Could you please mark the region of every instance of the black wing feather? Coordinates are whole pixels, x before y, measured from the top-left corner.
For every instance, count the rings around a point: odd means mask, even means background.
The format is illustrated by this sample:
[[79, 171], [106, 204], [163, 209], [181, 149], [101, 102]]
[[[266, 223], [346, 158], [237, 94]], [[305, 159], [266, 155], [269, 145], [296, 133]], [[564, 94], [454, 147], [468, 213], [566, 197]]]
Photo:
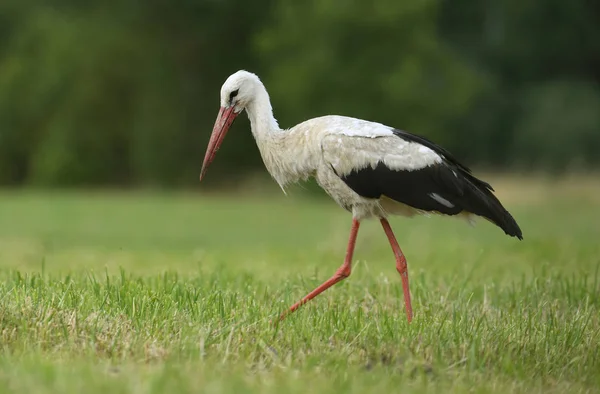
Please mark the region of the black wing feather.
[[384, 196], [423, 211], [433, 211], [448, 215], [455, 215], [465, 211], [484, 217], [504, 230], [506, 234], [522, 239], [522, 232], [515, 220], [494, 195], [491, 185], [473, 176], [468, 168], [462, 164], [446, 150], [423, 137], [397, 130], [393, 130], [396, 136], [405, 140], [421, 144], [433, 150], [443, 158], [443, 162], [412, 171], [406, 170], [400, 171], [388, 168], [383, 162], [379, 162], [376, 167], [367, 167], [342, 176], [338, 175], [348, 186], [358, 194], [366, 198], [378, 198]]

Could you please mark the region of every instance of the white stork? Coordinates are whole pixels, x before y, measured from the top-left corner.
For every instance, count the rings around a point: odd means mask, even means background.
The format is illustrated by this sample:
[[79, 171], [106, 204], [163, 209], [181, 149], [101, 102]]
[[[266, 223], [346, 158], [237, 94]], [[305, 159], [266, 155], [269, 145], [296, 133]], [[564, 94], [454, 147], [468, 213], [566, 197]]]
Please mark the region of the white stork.
[[318, 183], [339, 205], [352, 213], [352, 225], [344, 262], [334, 275], [281, 315], [281, 319], [327, 289], [350, 275], [353, 252], [360, 223], [363, 219], [376, 218], [380, 220], [395, 255], [396, 267], [401, 277], [408, 321], [412, 321], [412, 313], [406, 259], [396, 240], [387, 218], [391, 214], [406, 216], [430, 212], [448, 215], [463, 215], [470, 219], [475, 215], [483, 217], [500, 227], [508, 235], [522, 239], [522, 233], [517, 223], [492, 192], [493, 188], [489, 184], [474, 177], [468, 168], [460, 163], [447, 151], [425, 138], [378, 123], [342, 116], [325, 116], [311, 119], [286, 130], [281, 130], [273, 114], [269, 96], [263, 84], [255, 74], [241, 70], [231, 75], [222, 86], [220, 94], [220, 109], [208, 145], [200, 175], [201, 181], [234, 120], [245, 108], [250, 120], [252, 132], [267, 170], [284, 191], [287, 184], [314, 177]]

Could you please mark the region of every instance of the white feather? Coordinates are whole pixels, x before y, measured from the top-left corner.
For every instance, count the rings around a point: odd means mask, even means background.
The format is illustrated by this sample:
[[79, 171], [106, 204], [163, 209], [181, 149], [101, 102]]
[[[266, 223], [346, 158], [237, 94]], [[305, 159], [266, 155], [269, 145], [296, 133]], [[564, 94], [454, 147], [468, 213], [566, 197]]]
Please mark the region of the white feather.
[[[409, 171], [421, 169], [434, 164], [442, 162], [442, 158], [432, 150], [417, 143], [406, 141], [394, 135], [390, 128], [391, 136], [387, 135], [374, 136], [380, 130], [374, 131], [367, 137], [357, 135], [351, 137], [345, 134], [341, 137], [337, 134], [332, 135], [328, 132], [322, 137], [321, 144], [324, 159], [331, 164], [339, 175], [346, 175], [355, 170], [359, 170], [369, 166], [373, 168], [380, 162], [384, 163], [389, 169], [400, 171]], [[344, 141], [339, 143], [340, 138]]]
[[429, 193], [429, 196], [441, 204], [449, 208], [453, 208], [454, 206], [454, 204], [439, 195], [440, 194], [434, 193]]

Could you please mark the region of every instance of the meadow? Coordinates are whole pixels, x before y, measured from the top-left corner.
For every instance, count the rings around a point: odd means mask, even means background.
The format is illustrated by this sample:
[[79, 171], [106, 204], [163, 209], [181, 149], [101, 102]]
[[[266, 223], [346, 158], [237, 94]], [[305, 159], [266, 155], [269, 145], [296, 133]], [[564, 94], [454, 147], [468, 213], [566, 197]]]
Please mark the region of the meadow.
[[522, 226], [524, 241], [506, 237], [502, 231], [481, 219], [474, 228], [459, 220], [439, 217], [397, 218], [390, 220], [408, 261], [415, 318], [411, 324], [406, 322], [400, 281], [386, 237], [377, 222], [366, 222], [359, 232], [352, 275], [312, 301], [279, 324], [272, 324], [279, 314], [331, 275], [343, 261], [351, 216], [329, 200], [292, 192], [287, 197], [275, 188], [223, 194], [97, 191], [1, 191], [0, 199], [0, 392], [25, 393], [152, 393], [157, 392], [256, 393], [367, 393], [371, 392], [504, 393], [600, 392], [600, 183], [594, 177], [553, 180], [497, 176], [491, 179], [500, 197]]

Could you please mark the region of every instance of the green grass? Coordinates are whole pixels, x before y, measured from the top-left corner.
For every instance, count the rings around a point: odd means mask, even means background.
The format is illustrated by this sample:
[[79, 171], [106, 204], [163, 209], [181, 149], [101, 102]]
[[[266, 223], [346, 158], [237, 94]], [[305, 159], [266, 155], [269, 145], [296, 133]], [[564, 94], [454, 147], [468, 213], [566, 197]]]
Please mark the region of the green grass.
[[351, 216], [330, 201], [281, 196], [236, 198], [183, 194], [2, 192], [0, 200], [0, 389], [12, 392], [111, 393], [129, 392], [296, 393], [435, 392], [600, 392], [600, 205], [597, 185], [570, 183], [555, 185], [527, 180], [494, 184], [523, 228], [525, 241], [519, 242], [483, 220], [474, 228], [461, 221], [441, 217], [391, 220], [408, 260], [415, 319], [411, 325], [406, 322], [400, 280], [382, 228], [375, 222], [364, 223], [359, 233], [352, 276], [315, 299], [276, 327], [270, 323], [278, 314], [330, 276], [342, 262]]

